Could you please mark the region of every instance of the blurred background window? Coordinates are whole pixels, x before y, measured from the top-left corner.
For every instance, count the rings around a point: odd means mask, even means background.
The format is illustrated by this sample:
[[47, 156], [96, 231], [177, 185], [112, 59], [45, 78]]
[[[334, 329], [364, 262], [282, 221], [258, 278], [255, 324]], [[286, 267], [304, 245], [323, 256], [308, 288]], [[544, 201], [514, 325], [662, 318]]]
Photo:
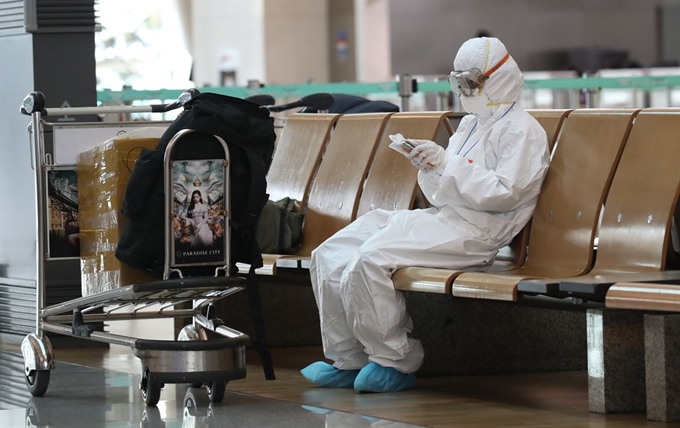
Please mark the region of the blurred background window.
[[193, 86], [190, 82], [192, 59], [188, 51], [188, 39], [182, 24], [179, 1], [173, 0], [99, 0], [100, 19], [102, 27], [101, 32], [96, 33], [96, 59], [97, 89], [121, 90], [125, 87], [142, 90], [148, 90], [168, 88], [184, 88]]

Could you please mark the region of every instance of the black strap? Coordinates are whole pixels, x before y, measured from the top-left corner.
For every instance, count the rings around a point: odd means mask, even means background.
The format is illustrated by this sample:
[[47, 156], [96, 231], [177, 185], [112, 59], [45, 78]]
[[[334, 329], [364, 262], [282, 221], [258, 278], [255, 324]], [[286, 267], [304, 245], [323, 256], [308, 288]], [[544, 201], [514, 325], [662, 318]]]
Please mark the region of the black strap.
[[249, 300], [251, 315], [253, 320], [254, 328], [253, 342], [257, 351], [260, 356], [266, 380], [276, 380], [271, 355], [267, 347], [265, 339], [265, 330], [261, 307], [261, 301], [259, 289], [259, 283], [255, 273], [255, 269], [252, 265], [247, 276], [246, 287]]
[[248, 158], [250, 164], [251, 178], [250, 196], [246, 205], [243, 217], [240, 222], [240, 226], [245, 229], [254, 230], [258, 219], [257, 213], [260, 212], [267, 200], [266, 188], [267, 186], [264, 162], [260, 156], [248, 150], [244, 150]]
[[258, 268], [263, 266], [263, 260], [256, 241], [256, 236], [255, 232], [260, 213], [267, 199], [265, 170], [263, 161], [259, 156], [249, 151], [244, 150], [250, 162], [251, 180], [251, 185], [248, 200], [245, 207], [242, 219], [238, 222], [232, 222], [232, 225], [235, 229], [240, 230], [244, 243], [252, 243], [253, 251], [251, 261], [251, 267]]
[[280, 213], [279, 220], [279, 224], [278, 249], [278, 254], [285, 254], [286, 250], [285, 242], [285, 230], [287, 222], [287, 216], [289, 213], [289, 211], [283, 207], [279, 207]]

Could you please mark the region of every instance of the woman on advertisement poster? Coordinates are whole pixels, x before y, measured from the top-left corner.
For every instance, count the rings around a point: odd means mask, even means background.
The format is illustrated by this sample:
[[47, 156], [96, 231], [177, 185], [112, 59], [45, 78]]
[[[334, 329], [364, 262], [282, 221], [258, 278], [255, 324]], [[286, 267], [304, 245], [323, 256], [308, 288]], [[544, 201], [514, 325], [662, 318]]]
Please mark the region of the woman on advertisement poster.
[[213, 246], [213, 233], [208, 224], [208, 207], [204, 204], [201, 193], [198, 189], [192, 192], [191, 202], [187, 211], [181, 213], [181, 217], [193, 228], [193, 235], [191, 238], [191, 248], [203, 248]]

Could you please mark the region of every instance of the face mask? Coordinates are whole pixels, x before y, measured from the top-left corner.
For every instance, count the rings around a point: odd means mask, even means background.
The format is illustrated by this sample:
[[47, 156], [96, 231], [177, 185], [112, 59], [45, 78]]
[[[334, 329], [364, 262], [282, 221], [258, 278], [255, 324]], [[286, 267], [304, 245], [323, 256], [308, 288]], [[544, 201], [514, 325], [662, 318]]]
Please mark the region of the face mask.
[[490, 102], [486, 94], [482, 93], [481, 95], [474, 95], [470, 97], [466, 96], [461, 96], [461, 102], [464, 109], [467, 112], [478, 116], [482, 119], [486, 119], [492, 116], [493, 111], [492, 107], [486, 105]]

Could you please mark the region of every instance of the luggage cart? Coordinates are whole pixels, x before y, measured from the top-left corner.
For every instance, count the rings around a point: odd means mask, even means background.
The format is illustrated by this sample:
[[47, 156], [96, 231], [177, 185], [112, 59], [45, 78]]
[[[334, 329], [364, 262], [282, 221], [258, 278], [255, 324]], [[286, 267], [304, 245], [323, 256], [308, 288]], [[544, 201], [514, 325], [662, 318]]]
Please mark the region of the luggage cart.
[[[47, 172], [60, 166], [52, 164], [50, 154], [45, 152], [44, 128], [55, 125], [42, 120], [43, 116], [70, 116], [112, 113], [166, 112], [183, 106], [197, 94], [198, 90], [187, 90], [181, 94], [177, 101], [170, 104], [138, 106], [65, 108], [45, 109], [45, 96], [39, 92], [32, 92], [22, 101], [21, 112], [32, 117], [30, 126], [32, 161], [35, 174], [37, 213], [36, 244], [36, 332], [26, 336], [21, 344], [26, 385], [33, 396], [43, 396], [48, 388], [51, 370], [55, 367], [54, 351], [45, 332], [54, 333], [112, 344], [129, 346], [141, 362], [141, 378], [140, 387], [145, 403], [150, 406], [156, 405], [160, 398], [161, 390], [165, 383], [189, 383], [195, 386], [205, 385], [211, 402], [223, 401], [228, 381], [246, 378], [245, 349], [249, 339], [247, 335], [226, 326], [215, 314], [213, 302], [244, 289], [245, 278], [230, 275], [229, 263], [230, 231], [228, 226], [229, 206], [229, 150], [225, 141], [214, 135], [224, 149], [222, 191], [224, 203], [225, 219], [222, 260], [201, 264], [215, 267], [215, 277], [183, 277], [181, 266], [197, 266], [175, 260], [171, 216], [173, 205], [171, 168], [173, 148], [176, 142], [192, 130], [181, 130], [169, 142], [164, 159], [165, 219], [165, 256], [163, 280], [126, 286], [46, 307], [45, 299], [47, 248]], [[176, 341], [140, 339], [99, 331], [91, 324], [124, 320], [176, 317], [193, 317], [193, 322], [182, 329]], [[193, 301], [192, 309], [174, 309], [174, 305]], [[206, 329], [224, 337], [208, 341]], [[157, 304], [159, 309], [152, 312], [141, 310]]]

